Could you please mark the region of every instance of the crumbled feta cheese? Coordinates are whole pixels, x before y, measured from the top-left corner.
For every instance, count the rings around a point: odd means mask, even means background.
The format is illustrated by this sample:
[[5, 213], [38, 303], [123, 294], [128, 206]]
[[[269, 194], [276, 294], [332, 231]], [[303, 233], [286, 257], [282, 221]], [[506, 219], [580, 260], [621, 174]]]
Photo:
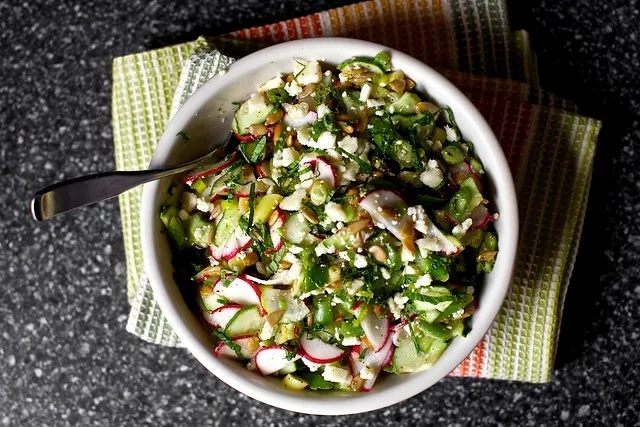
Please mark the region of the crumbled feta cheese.
[[259, 336], [260, 340], [267, 340], [271, 338], [275, 335], [276, 331], [276, 325], [272, 325], [268, 322], [264, 322], [264, 323], [260, 331]]
[[387, 301], [390, 313], [391, 313], [395, 320], [396, 319], [400, 319], [402, 315], [401, 309], [396, 305], [392, 297], [389, 297]]
[[407, 265], [404, 270], [403, 273], [403, 275], [414, 275], [419, 273], [419, 271], [415, 269], [412, 265]]
[[360, 339], [357, 337], [345, 337], [344, 339], [343, 337], [342, 344], [344, 346], [352, 346], [359, 345], [360, 343]]
[[453, 236], [447, 236], [432, 222], [426, 214], [423, 207], [419, 206], [413, 206], [408, 208], [407, 212], [411, 217], [414, 222], [414, 228], [424, 234], [424, 238], [415, 240], [421, 255], [426, 256], [429, 251], [438, 252], [443, 252], [449, 254], [453, 254], [459, 252], [462, 247]]
[[368, 366], [364, 366], [360, 372], [360, 377], [364, 380], [374, 379], [376, 375], [376, 372]]
[[460, 238], [465, 235], [467, 231], [468, 231], [472, 224], [472, 220], [471, 218], [467, 218], [461, 223], [457, 225], [452, 229], [452, 233], [455, 237]]
[[347, 384], [351, 382], [352, 376], [348, 370], [338, 366], [332, 365], [325, 366], [322, 376], [325, 380], [331, 382], [343, 384]]
[[298, 254], [302, 252], [303, 250], [303, 248], [298, 246], [292, 245], [287, 249], [293, 254]]
[[350, 261], [350, 259], [349, 255], [347, 251], [340, 251], [342, 252], [338, 252], [338, 256], [343, 259], [347, 261]]
[[384, 107], [385, 105], [386, 104], [382, 101], [375, 99], [367, 99], [366, 101], [367, 107], [371, 108], [375, 108]]
[[306, 190], [302, 189], [296, 190], [290, 195], [283, 198], [279, 205], [280, 208], [287, 211], [298, 211], [302, 205], [302, 200], [307, 196]]
[[423, 184], [431, 188], [436, 188], [441, 185], [444, 179], [443, 172], [439, 167], [437, 161], [433, 160], [429, 160], [426, 165], [424, 171], [420, 175], [420, 179]]
[[374, 114], [377, 116], [382, 116], [384, 115], [384, 111], [381, 109], [377, 110], [376, 110]]
[[358, 143], [358, 139], [356, 137], [350, 136], [346, 136], [338, 142], [338, 147], [342, 148], [345, 151], [351, 154], [355, 154], [359, 147]]
[[344, 168], [339, 168], [341, 173], [340, 175], [341, 179], [341, 184], [347, 184], [351, 181], [355, 181], [360, 168], [358, 163], [354, 161], [349, 161], [345, 163]]
[[355, 254], [354, 261], [354, 266], [359, 269], [361, 269], [367, 267], [368, 264], [366, 258], [363, 256], [359, 254]]
[[324, 366], [324, 364], [318, 364], [311, 361], [305, 357], [302, 357], [301, 359], [304, 364], [308, 367], [311, 372], [315, 372], [320, 368]]
[[320, 104], [317, 108], [317, 114], [319, 119], [324, 117], [327, 114], [331, 112], [330, 108], [328, 106], [324, 104]]
[[363, 85], [359, 96], [359, 100], [362, 102], [366, 102], [369, 98], [371, 93], [372, 88], [370, 84], [367, 83]]
[[401, 261], [404, 263], [413, 262], [415, 259], [415, 254], [410, 251], [405, 247], [403, 246], [401, 250]]
[[334, 148], [336, 143], [336, 135], [335, 135], [328, 131], [325, 131], [320, 134], [317, 141], [314, 140], [308, 127], [309, 126], [303, 126], [298, 129], [298, 141], [303, 145], [308, 146], [314, 148], [322, 149], [326, 150]]
[[333, 254], [336, 250], [334, 246], [325, 246], [321, 241], [315, 248], [315, 250], [316, 256], [320, 257], [324, 254]]
[[300, 103], [296, 104], [283, 103], [282, 105], [288, 117], [293, 121], [300, 121], [306, 118], [309, 112], [309, 106], [305, 101]]
[[212, 204], [203, 200], [198, 198], [196, 204], [196, 209], [202, 212], [208, 212], [212, 209]]
[[347, 217], [341, 205], [337, 203], [333, 202], [329, 202], [325, 204], [324, 211], [328, 218], [335, 222], [342, 221], [346, 221]]
[[383, 267], [380, 270], [383, 278], [386, 280], [388, 280], [391, 278], [391, 274], [390, 274], [389, 270]]
[[446, 139], [451, 142], [457, 141], [458, 137], [457, 133], [455, 129], [445, 124], [444, 128], [446, 133]]
[[419, 276], [415, 284], [416, 287], [425, 287], [430, 286], [432, 282], [432, 278], [429, 274], [425, 274], [420, 276]]
[[320, 65], [317, 60], [307, 61], [295, 58], [293, 60], [293, 70], [294, 80], [298, 82], [302, 86], [314, 83], [318, 83], [322, 78], [322, 73]]
[[402, 315], [402, 310], [407, 302], [410, 301], [408, 297], [404, 296], [400, 293], [397, 293], [393, 297], [388, 298], [388, 305], [391, 312], [395, 319], [400, 319]]
[[[278, 152], [280, 155], [280, 160], [277, 166], [286, 167], [290, 166], [299, 156], [299, 154], [293, 147], [288, 147]], [[276, 163], [274, 154], [274, 156], [274, 166]]]
[[336, 135], [328, 131], [323, 131], [319, 136], [316, 144], [316, 148], [327, 149], [334, 148], [336, 143]]
[[258, 90], [260, 92], [265, 92], [269, 90], [279, 88], [283, 88], [285, 84], [284, 80], [281, 78], [281, 74], [278, 74], [277, 76], [270, 80], [264, 83]]
[[287, 82], [284, 87], [285, 91], [291, 96], [294, 97], [298, 95], [302, 90], [302, 89], [296, 80], [292, 80], [291, 82]]

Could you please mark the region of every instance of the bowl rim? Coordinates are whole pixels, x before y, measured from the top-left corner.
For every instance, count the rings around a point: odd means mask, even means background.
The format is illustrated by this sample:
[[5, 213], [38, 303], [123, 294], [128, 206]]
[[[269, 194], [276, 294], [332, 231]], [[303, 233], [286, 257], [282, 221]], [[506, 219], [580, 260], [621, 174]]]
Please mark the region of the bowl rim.
[[[185, 346], [211, 373], [231, 387], [252, 398], [276, 407], [300, 413], [327, 415], [342, 415], [367, 412], [392, 405], [419, 394], [446, 376], [472, 352], [490, 328], [499, 312], [513, 277], [518, 238], [518, 212], [514, 181], [505, 156], [493, 132], [482, 115], [460, 90], [439, 73], [421, 61], [393, 48], [362, 40], [333, 37], [326, 37], [285, 42], [259, 50], [234, 62], [224, 76], [216, 75], [199, 88], [183, 105], [169, 122], [154, 152], [150, 167], [158, 167], [162, 162], [158, 147], [169, 148], [175, 144], [175, 136], [198, 110], [222, 88], [224, 81], [237, 70], [260, 64], [296, 57], [296, 52], [305, 51], [305, 56], [310, 59], [314, 48], [334, 47], [345, 52], [389, 52], [398, 69], [420, 69], [424, 76], [414, 81], [441, 87], [455, 101], [456, 107], [451, 107], [457, 117], [461, 111], [470, 116], [470, 126], [475, 126], [478, 134], [483, 135], [487, 153], [480, 158], [485, 164], [490, 156], [491, 163], [500, 166], [490, 170], [494, 191], [500, 190], [500, 211], [510, 213], [506, 219], [501, 214], [500, 259], [492, 275], [497, 275], [499, 283], [492, 282], [492, 299], [498, 301], [484, 317], [474, 320], [473, 328], [453, 360], [438, 361], [434, 367], [419, 374], [431, 371], [437, 366], [439, 374], [425, 380], [414, 374], [400, 386], [363, 393], [331, 393], [321, 395], [295, 394], [284, 389], [278, 390], [248, 375], [241, 375], [227, 363], [214, 358], [211, 346], [205, 346], [184, 318], [186, 305], [183, 300], [175, 302], [177, 289], [170, 289], [174, 284], [165, 283], [158, 260], [160, 250], [156, 244], [158, 238], [156, 229], [159, 180], [144, 184], [141, 200], [140, 221], [140, 235], [145, 271], [157, 302], [167, 321]], [[340, 57], [349, 58], [350, 54], [346, 53]]]

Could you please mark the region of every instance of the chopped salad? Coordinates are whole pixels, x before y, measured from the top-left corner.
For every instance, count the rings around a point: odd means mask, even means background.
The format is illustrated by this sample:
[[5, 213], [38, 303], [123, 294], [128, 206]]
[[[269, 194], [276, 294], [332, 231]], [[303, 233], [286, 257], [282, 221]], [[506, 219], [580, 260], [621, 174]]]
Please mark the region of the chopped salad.
[[316, 60], [293, 59], [293, 73], [272, 77], [237, 108], [231, 127], [238, 147], [219, 163], [182, 178], [174, 183], [160, 214], [172, 245], [177, 275], [188, 278], [182, 285], [212, 336], [216, 356], [234, 358], [263, 375], [279, 376], [286, 387], [294, 389], [369, 391], [383, 370], [396, 375], [430, 368], [455, 337], [465, 336], [469, 329], [468, 321], [477, 304], [473, 294], [483, 274], [492, 270], [499, 246], [492, 224], [497, 217], [487, 196], [485, 171], [470, 142], [463, 139], [451, 109], [433, 103], [416, 92], [415, 83], [400, 70], [393, 69], [389, 55], [383, 52], [374, 57], [353, 57], [332, 68]]

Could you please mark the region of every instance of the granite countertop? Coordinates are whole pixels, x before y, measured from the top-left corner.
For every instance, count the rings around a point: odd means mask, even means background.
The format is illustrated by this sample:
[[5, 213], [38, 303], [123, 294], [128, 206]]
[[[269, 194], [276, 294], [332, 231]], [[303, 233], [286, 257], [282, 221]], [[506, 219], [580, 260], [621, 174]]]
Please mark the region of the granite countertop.
[[305, 416], [271, 408], [241, 395], [212, 376], [184, 350], [152, 346], [125, 332], [127, 311], [124, 258], [118, 203], [114, 200], [43, 223], [30, 220], [27, 204], [31, 193], [39, 187], [62, 178], [114, 168], [110, 120], [111, 64], [114, 57], [244, 27], [314, 12], [350, 1], [281, 1], [175, 2], [167, 0], [57, 1], [7, 2], [0, 0], [0, 124], [0, 165], [3, 190], [0, 194], [0, 280], [4, 291], [0, 301], [0, 425], [250, 425], [310, 425], [353, 426], [436, 424], [540, 425], [571, 424], [635, 425], [640, 417], [640, 261], [640, 184], [640, 78], [640, 4], [636, 0], [596, 2], [585, 0], [536, 0], [526, 3], [511, 1], [513, 27], [529, 29], [546, 88], [577, 102], [583, 112], [603, 120], [583, 238], [566, 302], [555, 374], [551, 383], [541, 385], [482, 380], [448, 378], [411, 400], [370, 414], [330, 418]]

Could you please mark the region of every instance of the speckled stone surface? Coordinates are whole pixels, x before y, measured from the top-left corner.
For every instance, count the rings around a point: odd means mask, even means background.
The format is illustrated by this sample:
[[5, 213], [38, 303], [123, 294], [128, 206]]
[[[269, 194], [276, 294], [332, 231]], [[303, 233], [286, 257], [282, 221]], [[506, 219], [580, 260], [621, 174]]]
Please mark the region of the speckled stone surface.
[[46, 0], [23, 2], [2, 0], [0, 6], [0, 164], [1, 171], [0, 266], [0, 425], [23, 426], [111, 425], [224, 425], [291, 426], [298, 425], [367, 426], [432, 424], [451, 425], [637, 425], [640, 414], [640, 220], [640, 78], [640, 2], [633, 0], [600, 1], [578, 0], [512, 2], [513, 26], [529, 29], [546, 88], [578, 102], [583, 112], [604, 120], [583, 239], [566, 304], [555, 375], [552, 383], [541, 385], [466, 379], [447, 379], [411, 400], [387, 409], [363, 415], [326, 418], [301, 415], [271, 408], [245, 397], [214, 378], [185, 351], [148, 345], [124, 331], [127, 311], [124, 258], [118, 206], [114, 200], [39, 225], [29, 218], [28, 200], [34, 189], [62, 178], [114, 168], [110, 122], [111, 62], [114, 57], [191, 39], [201, 34], [213, 34], [313, 12], [349, 1], [221, 1], [189, 2], [125, 0], [96, 1]]

